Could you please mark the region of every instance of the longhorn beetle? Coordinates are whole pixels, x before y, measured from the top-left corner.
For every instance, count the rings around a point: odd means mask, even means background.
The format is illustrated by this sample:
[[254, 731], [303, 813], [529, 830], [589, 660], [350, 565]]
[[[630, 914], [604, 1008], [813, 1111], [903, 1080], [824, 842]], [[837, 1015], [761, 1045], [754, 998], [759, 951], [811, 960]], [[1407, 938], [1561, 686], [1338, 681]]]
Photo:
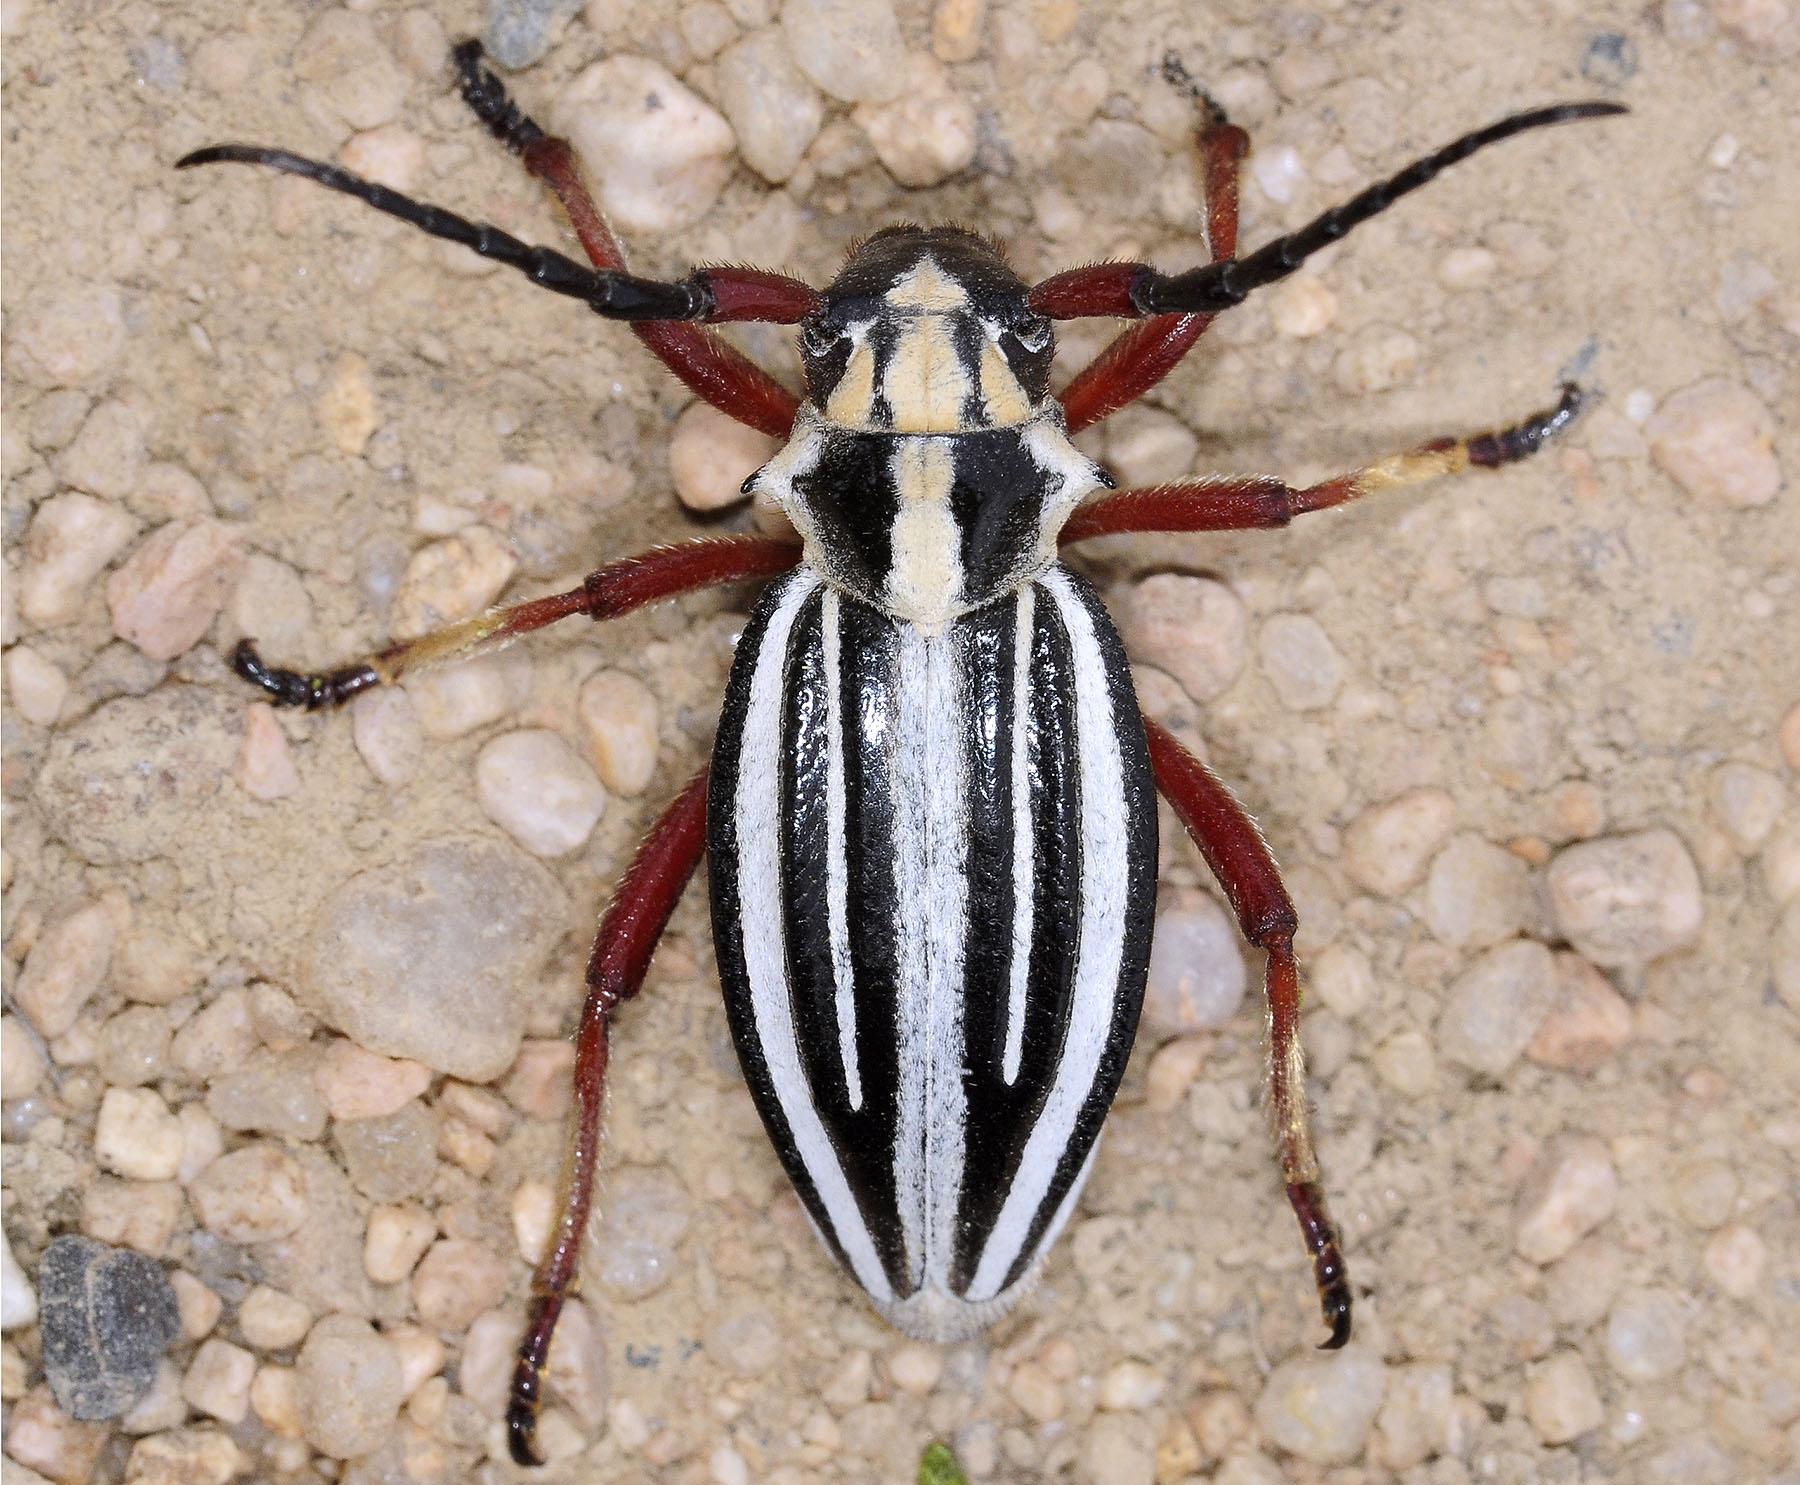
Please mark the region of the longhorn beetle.
[[[1199, 846], [1249, 941], [1265, 951], [1270, 1101], [1282, 1175], [1313, 1266], [1331, 1349], [1350, 1338], [1352, 1295], [1307, 1125], [1292, 907], [1259, 830], [1217, 777], [1137, 707], [1122, 646], [1092, 587], [1057, 561], [1060, 548], [1107, 534], [1271, 528], [1379, 489], [1523, 459], [1576, 417], [1582, 396], [1569, 384], [1554, 407], [1504, 430], [1435, 440], [1303, 489], [1266, 477], [1200, 479], [1123, 492], [1069, 441], [1167, 376], [1216, 316], [1478, 149], [1535, 127], [1624, 112], [1613, 102], [1574, 102], [1519, 113], [1465, 136], [1244, 258], [1237, 257], [1237, 176], [1248, 138], [1201, 95], [1208, 265], [1168, 276], [1143, 263], [1101, 263], [1025, 285], [992, 241], [960, 227], [889, 226], [859, 245], [826, 290], [754, 268], [705, 268], [672, 283], [633, 276], [581, 179], [571, 148], [520, 113], [471, 40], [455, 49], [462, 96], [483, 124], [559, 197], [593, 267], [285, 150], [223, 144], [188, 154], [179, 167], [241, 161], [303, 176], [517, 270], [634, 332], [699, 397], [786, 445], [746, 482], [789, 514], [800, 541], [741, 535], [664, 547], [598, 569], [573, 591], [491, 611], [322, 675], [269, 668], [246, 639], [232, 663], [277, 704], [317, 709], [577, 614], [601, 621], [671, 595], [752, 578], [771, 579], [738, 644], [712, 757], [642, 842], [603, 919], [588, 962], [575, 1070], [576, 1111], [561, 1215], [537, 1275], [507, 1412], [512, 1457], [533, 1464], [541, 1377], [590, 1213], [613, 1010], [640, 990], [653, 949], [703, 852], [709, 854], [713, 932], [728, 1021], [755, 1106], [824, 1244], [894, 1326], [944, 1342], [979, 1333], [1018, 1301], [1077, 1200], [1131, 1047], [1145, 985], [1155, 891], [1159, 789]], [[806, 392], [797, 396], [699, 325], [737, 321], [799, 325]], [[1136, 320], [1058, 394], [1049, 391], [1054, 321], [1093, 316]]]

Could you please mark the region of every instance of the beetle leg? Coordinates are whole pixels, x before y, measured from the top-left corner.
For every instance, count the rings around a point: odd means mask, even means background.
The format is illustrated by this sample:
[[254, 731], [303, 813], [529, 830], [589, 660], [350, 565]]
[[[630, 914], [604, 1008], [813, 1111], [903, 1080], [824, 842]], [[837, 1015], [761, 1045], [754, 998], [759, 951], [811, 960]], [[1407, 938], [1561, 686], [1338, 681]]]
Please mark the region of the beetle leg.
[[[627, 266], [621, 246], [605, 222], [582, 180], [573, 150], [568, 141], [548, 135], [513, 103], [496, 75], [481, 65], [481, 43], [466, 39], [453, 50], [463, 98], [494, 136], [520, 157], [528, 171], [551, 188], [563, 206], [592, 263], [599, 269], [622, 270]], [[634, 333], [673, 374], [701, 398], [737, 420], [777, 438], [788, 437], [800, 399], [724, 341], [692, 324], [671, 321], [634, 324]]]
[[1580, 387], [1565, 383], [1556, 405], [1507, 428], [1460, 438], [1440, 438], [1315, 485], [1296, 489], [1270, 477], [1227, 477], [1181, 482], [1108, 494], [1080, 508], [1063, 527], [1058, 540], [1065, 545], [1102, 536], [1138, 532], [1187, 532], [1273, 528], [1287, 525], [1295, 516], [1336, 506], [1378, 490], [1417, 483], [1476, 467], [1493, 469], [1526, 458], [1578, 416], [1584, 401]]
[[577, 589], [484, 613], [387, 648], [353, 664], [329, 672], [310, 674], [266, 666], [249, 639], [240, 640], [231, 657], [235, 672], [264, 691], [275, 705], [313, 710], [340, 706], [364, 690], [398, 681], [405, 674], [424, 665], [464, 659], [570, 616], [583, 614], [597, 621], [614, 618], [640, 606], [687, 592], [747, 579], [775, 576], [793, 567], [801, 557], [798, 545], [777, 538], [738, 536], [698, 540], [651, 550], [592, 572]]
[[542, 1463], [534, 1443], [542, 1379], [558, 1317], [575, 1277], [589, 1216], [597, 1166], [612, 1011], [640, 991], [651, 956], [704, 851], [708, 772], [704, 768], [685, 788], [642, 842], [602, 921], [586, 969], [587, 994], [580, 1020], [574, 1076], [575, 1108], [562, 1205], [551, 1243], [533, 1278], [528, 1325], [519, 1347], [507, 1411], [508, 1444], [512, 1459], [523, 1467]]
[[1245, 938], [1267, 953], [1265, 985], [1268, 1007], [1269, 1095], [1283, 1180], [1312, 1260], [1322, 1313], [1330, 1333], [1322, 1349], [1335, 1349], [1347, 1343], [1351, 1333], [1352, 1297], [1337, 1231], [1327, 1209], [1306, 1106], [1304, 1061], [1297, 1031], [1301, 998], [1293, 951], [1297, 917], [1271, 853], [1258, 828], [1220, 780], [1160, 725], [1145, 717], [1151, 767], [1159, 789], [1175, 809], [1223, 889]]
[[[1143, 395], [1163, 379], [1191, 349], [1216, 316], [1211, 314], [1175, 314], [1154, 317], [1131, 326], [1116, 338], [1057, 395], [1064, 408], [1067, 430], [1072, 434], [1099, 421]], [[1249, 146], [1248, 134], [1229, 123], [1210, 101], [1197, 98], [1209, 115], [1199, 134], [1204, 190], [1206, 235], [1211, 261], [1220, 262], [1236, 255], [1240, 164]]]

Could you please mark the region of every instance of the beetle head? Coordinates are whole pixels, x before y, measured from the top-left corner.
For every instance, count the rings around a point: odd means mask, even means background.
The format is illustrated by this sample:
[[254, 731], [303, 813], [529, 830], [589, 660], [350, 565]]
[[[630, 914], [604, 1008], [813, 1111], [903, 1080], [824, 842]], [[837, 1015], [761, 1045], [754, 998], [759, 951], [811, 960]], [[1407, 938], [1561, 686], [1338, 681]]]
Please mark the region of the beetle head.
[[857, 247], [813, 314], [802, 322], [802, 354], [811, 399], [827, 423], [863, 433], [948, 434], [1014, 426], [1030, 419], [1045, 399], [1054, 344], [1050, 322], [1028, 308], [1026, 287], [988, 240], [960, 228], [895, 227], [878, 233]]

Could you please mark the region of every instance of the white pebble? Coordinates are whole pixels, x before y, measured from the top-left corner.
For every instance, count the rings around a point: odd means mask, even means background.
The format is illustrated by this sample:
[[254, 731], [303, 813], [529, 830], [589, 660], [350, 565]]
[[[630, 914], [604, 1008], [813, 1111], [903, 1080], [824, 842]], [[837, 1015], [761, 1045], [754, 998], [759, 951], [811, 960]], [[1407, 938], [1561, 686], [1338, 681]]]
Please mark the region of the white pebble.
[[1557, 999], [1526, 1050], [1527, 1057], [1541, 1065], [1581, 1072], [1592, 1071], [1632, 1038], [1631, 1007], [1601, 972], [1577, 954], [1565, 952], [1556, 955]]
[[1333, 364], [1333, 376], [1338, 387], [1346, 393], [1365, 394], [1389, 390], [1407, 381], [1416, 367], [1421, 353], [1418, 341], [1410, 333], [1389, 327], [1375, 326], [1362, 332], [1338, 355]]
[[935, 186], [970, 165], [977, 146], [976, 111], [970, 100], [954, 90], [944, 65], [928, 53], [913, 53], [894, 69], [899, 75], [902, 91], [890, 102], [860, 105], [853, 116], [868, 136], [878, 158], [900, 185], [916, 188]]
[[1352, 1019], [1368, 1007], [1375, 998], [1376, 984], [1372, 967], [1363, 951], [1349, 945], [1331, 944], [1314, 958], [1310, 967], [1310, 990], [1324, 1006], [1342, 1018]]
[[1426, 1363], [1390, 1368], [1383, 1404], [1376, 1421], [1380, 1452], [1387, 1467], [1397, 1472], [1408, 1470], [1437, 1454], [1449, 1452], [1454, 1390], [1450, 1366]]
[[510, 1205], [510, 1218], [520, 1255], [526, 1262], [535, 1266], [544, 1256], [554, 1226], [558, 1204], [556, 1190], [548, 1182], [526, 1179], [516, 1189]]
[[609, 1173], [607, 1199], [602, 1207], [600, 1226], [602, 1260], [597, 1277], [611, 1291], [626, 1299], [640, 1299], [666, 1284], [673, 1271], [678, 1247], [692, 1220], [692, 1201], [685, 1187], [666, 1168], [623, 1167]]
[[1545, 881], [1559, 931], [1583, 957], [1603, 967], [1646, 963], [1694, 940], [1702, 922], [1702, 903], [1698, 873], [1683, 841], [1671, 830], [1659, 828], [1622, 836], [1607, 837], [1568, 846], [1551, 861]]
[[403, 1396], [411, 1397], [424, 1382], [441, 1373], [447, 1360], [447, 1347], [438, 1336], [417, 1324], [388, 1325], [383, 1331], [384, 1338], [394, 1349], [400, 1363]]
[[981, 53], [982, 29], [986, 11], [986, 0], [938, 0], [933, 8], [931, 32], [933, 53], [942, 61], [950, 63], [971, 61]]
[[35, 1323], [38, 1315], [37, 1298], [29, 1279], [15, 1257], [8, 1241], [0, 1242], [0, 1330], [8, 1331]]
[[1708, 1277], [1722, 1292], [1735, 1299], [1746, 1300], [1755, 1295], [1760, 1287], [1767, 1263], [1768, 1245], [1752, 1227], [1734, 1224], [1719, 1229], [1708, 1241], [1702, 1253], [1702, 1266]]
[[1783, 480], [1773, 445], [1775, 422], [1768, 409], [1749, 389], [1726, 377], [1711, 377], [1691, 384], [1666, 399], [1644, 427], [1653, 459], [1689, 494], [1718, 501], [1731, 508], [1757, 507], [1772, 501]]
[[241, 1422], [249, 1412], [250, 1388], [258, 1364], [250, 1351], [214, 1337], [204, 1342], [197, 1351], [183, 1379], [181, 1391], [184, 1399], [198, 1411], [231, 1424]]
[[746, 163], [767, 181], [778, 185], [791, 177], [822, 126], [824, 111], [819, 93], [795, 63], [783, 32], [773, 25], [753, 32], [728, 48], [714, 63], [719, 105], [736, 134], [739, 150]]
[[273, 1144], [256, 1143], [217, 1158], [190, 1183], [187, 1196], [203, 1226], [218, 1236], [237, 1243], [267, 1242], [290, 1235], [307, 1215], [306, 1176], [297, 1161]]
[[726, 119], [655, 62], [640, 56], [616, 55], [588, 67], [565, 88], [552, 113], [558, 131], [571, 139], [599, 187], [600, 203], [608, 218], [624, 232], [667, 232], [695, 224], [709, 211], [728, 177], [736, 137]]
[[208, 516], [193, 521], [171, 522], [152, 532], [108, 579], [106, 591], [114, 632], [154, 660], [169, 660], [187, 651], [205, 635], [233, 589], [243, 557], [242, 540], [235, 529]]
[[127, 1460], [124, 1478], [131, 1485], [224, 1485], [247, 1472], [252, 1461], [227, 1434], [211, 1429], [177, 1428], [139, 1439]]
[[26, 536], [24, 559], [18, 581], [19, 614], [29, 623], [43, 629], [70, 623], [79, 617], [87, 587], [127, 543], [136, 529], [134, 520], [116, 505], [85, 494], [67, 491], [38, 504]]
[[1531, 907], [1529, 869], [1519, 857], [1471, 832], [1456, 835], [1432, 861], [1426, 884], [1426, 920], [1435, 938], [1453, 947], [1487, 947], [1518, 934], [1524, 926]]
[[944, 1370], [944, 1351], [940, 1346], [913, 1341], [904, 1343], [886, 1358], [886, 1370], [896, 1385], [904, 1392], [916, 1397], [925, 1396], [935, 1388]]
[[1710, 794], [1714, 814], [1734, 846], [1743, 854], [1752, 854], [1758, 850], [1773, 828], [1786, 802], [1785, 790], [1780, 780], [1767, 770], [1749, 764], [1733, 762], [1722, 765], [1712, 774]]
[[411, 1099], [424, 1093], [430, 1084], [431, 1072], [421, 1062], [380, 1056], [347, 1039], [334, 1040], [315, 1069], [312, 1079], [333, 1118], [341, 1120], [384, 1118], [395, 1113]]
[[1605, 1414], [1587, 1362], [1578, 1350], [1558, 1351], [1529, 1375], [1523, 1395], [1524, 1413], [1538, 1437], [1546, 1446], [1564, 1445], [1599, 1426]]
[[11, 348], [18, 370], [28, 379], [46, 387], [73, 386], [98, 381], [115, 366], [124, 349], [126, 334], [120, 295], [108, 285], [91, 284], [31, 306], [19, 315], [18, 327], [13, 331]]
[[294, 46], [293, 65], [297, 77], [316, 86], [323, 101], [354, 129], [370, 129], [391, 121], [400, 113], [408, 86], [405, 77], [382, 42], [369, 17], [344, 9], [324, 10]]
[[1264, 196], [1274, 203], [1285, 204], [1293, 199], [1297, 187], [1306, 174], [1297, 151], [1289, 145], [1254, 151], [1246, 164], [1246, 168]]
[[13, 992], [16, 1005], [43, 1038], [59, 1038], [73, 1027], [80, 1012], [104, 980], [112, 954], [116, 931], [114, 914], [105, 904], [89, 900], [76, 904], [52, 918], [39, 933], [30, 950]]
[[552, 1342], [545, 1373], [546, 1386], [586, 1430], [598, 1429], [605, 1419], [609, 1388], [606, 1335], [592, 1308], [577, 1298], [566, 1304]]
[[721, 1445], [712, 1452], [708, 1460], [708, 1475], [715, 1485], [749, 1485], [750, 1477], [748, 1463], [740, 1453], [728, 1445]]
[[379, 1205], [371, 1211], [366, 1229], [363, 1256], [364, 1270], [375, 1283], [392, 1284], [406, 1280], [435, 1238], [436, 1224], [430, 1212], [413, 1205]]
[[1132, 655], [1171, 674], [1194, 701], [1205, 702], [1221, 694], [1243, 668], [1247, 647], [1247, 618], [1243, 603], [1230, 589], [1213, 580], [1176, 573], [1160, 573], [1147, 578], [1130, 589], [1118, 609], [1121, 631]]
[[420, 729], [427, 739], [438, 741], [454, 739], [501, 719], [524, 699], [529, 687], [529, 662], [521, 655], [489, 655], [406, 678], [405, 689], [413, 704]]
[[1281, 1448], [1316, 1464], [1347, 1464], [1361, 1453], [1368, 1430], [1382, 1401], [1387, 1369], [1379, 1356], [1359, 1345], [1328, 1353], [1307, 1352], [1285, 1361], [1272, 1372], [1255, 1407], [1255, 1419], [1265, 1436]]
[[396, 687], [383, 687], [360, 694], [351, 705], [351, 736], [361, 758], [378, 780], [392, 788], [405, 784], [415, 773], [424, 755], [424, 734], [410, 692]]
[[507, 1264], [479, 1243], [467, 1239], [445, 1238], [432, 1245], [411, 1276], [411, 1294], [421, 1322], [444, 1335], [456, 1335], [466, 1330], [478, 1314], [497, 1305], [506, 1292], [509, 1273]]
[[94, 406], [76, 436], [56, 461], [56, 472], [64, 483], [102, 498], [123, 501], [135, 490], [141, 476], [145, 455], [145, 438], [141, 419], [131, 407], [117, 400], [106, 400]]
[[708, 1331], [706, 1341], [708, 1351], [722, 1366], [742, 1377], [758, 1376], [770, 1370], [780, 1360], [784, 1343], [782, 1333], [766, 1309], [748, 1308], [729, 1314]]
[[1520, 938], [1493, 949], [1453, 983], [1437, 1028], [1438, 1044], [1444, 1056], [1475, 1071], [1497, 1076], [1509, 1068], [1530, 1042], [1557, 999], [1558, 987], [1552, 954], [1542, 943]]
[[517, 570], [518, 560], [506, 538], [486, 526], [476, 525], [444, 540], [427, 544], [411, 557], [389, 610], [389, 629], [395, 639], [414, 639], [439, 627], [478, 615], [498, 597]]
[[1618, 1179], [1606, 1146], [1595, 1137], [1580, 1136], [1557, 1139], [1540, 1157], [1522, 1187], [1515, 1210], [1514, 1248], [1525, 1260], [1542, 1266], [1567, 1254], [1585, 1234], [1601, 1224], [1612, 1214], [1618, 1195]]
[[246, 724], [240, 776], [245, 791], [256, 799], [271, 801], [290, 796], [299, 791], [300, 779], [286, 736], [270, 704], [253, 701], [246, 706]]
[[22, 1098], [36, 1091], [47, 1069], [46, 1058], [37, 1041], [20, 1018], [7, 1014], [0, 1017], [0, 1085], [7, 1099]]
[[366, 1322], [344, 1314], [324, 1316], [309, 1334], [295, 1362], [296, 1409], [307, 1443], [336, 1460], [372, 1453], [387, 1441], [403, 1398], [399, 1361], [392, 1347]]
[[1151, 950], [1149, 973], [1143, 1012], [1148, 1030], [1159, 1040], [1223, 1026], [1234, 1017], [1246, 991], [1247, 971], [1234, 922], [1212, 898], [1201, 891], [1187, 891], [1157, 916]]
[[1106, 462], [1124, 488], [1141, 487], [1176, 480], [1190, 473], [1198, 448], [1198, 437], [1179, 419], [1163, 410], [1142, 405], [1125, 409], [1107, 423]]
[[1605, 1333], [1606, 1354], [1614, 1371], [1630, 1382], [1656, 1381], [1677, 1371], [1686, 1355], [1686, 1323], [1681, 1301], [1674, 1293], [1655, 1289], [1631, 1289], [1621, 1294], [1612, 1307]]
[[1387, 897], [1396, 897], [1421, 880], [1428, 862], [1447, 841], [1454, 822], [1456, 803], [1445, 790], [1419, 787], [1385, 803], [1365, 809], [1353, 819], [1344, 834], [1344, 865], [1351, 878], [1366, 890]]
[[1344, 676], [1344, 660], [1323, 627], [1309, 615], [1285, 613], [1272, 616], [1262, 625], [1257, 639], [1261, 667], [1285, 707], [1297, 711], [1314, 710], [1328, 705], [1335, 698]]
[[300, 1343], [312, 1323], [312, 1312], [304, 1302], [277, 1289], [258, 1284], [239, 1303], [237, 1319], [240, 1331], [251, 1346], [268, 1351], [288, 1349]]
[[257, 641], [264, 655], [293, 653], [305, 639], [313, 626], [313, 605], [300, 575], [288, 564], [253, 551], [244, 559], [226, 611], [230, 622], [238, 632]]
[[483, 747], [476, 766], [477, 797], [484, 811], [526, 849], [546, 859], [567, 855], [584, 843], [604, 811], [608, 793], [590, 768], [553, 731], [530, 729], [504, 734]]
[[1314, 274], [1301, 273], [1270, 290], [1267, 306], [1271, 324], [1278, 333], [1294, 338], [1309, 338], [1321, 334], [1333, 324], [1337, 315], [1337, 299], [1330, 287]]
[[387, 124], [352, 136], [339, 151], [338, 162], [356, 174], [396, 191], [410, 192], [417, 186], [425, 165], [424, 144], [417, 135], [397, 125]]
[[888, 102], [899, 96], [904, 83], [902, 69], [895, 65], [905, 48], [891, 0], [784, 0], [779, 18], [799, 68], [824, 92], [845, 102]]
[[155, 1181], [172, 1180], [180, 1169], [185, 1137], [176, 1116], [170, 1112], [160, 1095], [150, 1088], [109, 1088], [101, 1103], [95, 1127], [94, 1142], [95, 1159], [102, 1168], [136, 1180]]
[[778, 441], [727, 416], [704, 401], [695, 400], [678, 417], [669, 448], [670, 473], [678, 498], [689, 510], [714, 511], [747, 499], [741, 487], [748, 476], [756, 472], [780, 447]]
[[295, 1373], [293, 1367], [274, 1365], [262, 1365], [253, 1379], [250, 1394], [251, 1405], [258, 1418], [279, 1438], [298, 1440], [302, 1432], [298, 1409]]
[[315, 402], [314, 410], [321, 427], [341, 453], [354, 457], [362, 454], [378, 424], [371, 368], [364, 358], [354, 353], [347, 353], [337, 359]]
[[1487, 248], [1476, 246], [1452, 248], [1438, 261], [1437, 274], [1438, 282], [1451, 291], [1465, 291], [1482, 287], [1491, 281], [1498, 266], [1498, 260], [1495, 254]]
[[1166, 1378], [1157, 1368], [1136, 1360], [1124, 1360], [1112, 1366], [1101, 1379], [1098, 1397], [1100, 1408], [1112, 1411], [1143, 1411], [1155, 1405], [1166, 1389]]
[[5, 653], [4, 672], [8, 697], [21, 716], [36, 725], [49, 727], [59, 718], [69, 688], [67, 679], [58, 667], [29, 646], [17, 645]]
[[656, 697], [642, 681], [627, 672], [608, 669], [596, 673], [583, 684], [578, 700], [578, 714], [589, 759], [603, 784], [613, 793], [628, 797], [641, 794], [654, 776], [658, 753], [660, 720]]

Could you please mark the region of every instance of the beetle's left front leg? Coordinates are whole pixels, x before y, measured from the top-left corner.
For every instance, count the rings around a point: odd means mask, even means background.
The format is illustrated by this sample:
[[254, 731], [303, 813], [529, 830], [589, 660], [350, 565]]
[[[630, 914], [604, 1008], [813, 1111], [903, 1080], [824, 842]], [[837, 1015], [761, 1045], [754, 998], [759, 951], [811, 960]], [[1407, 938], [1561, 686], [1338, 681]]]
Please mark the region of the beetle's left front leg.
[[1293, 949], [1297, 917], [1271, 853], [1258, 828], [1220, 780], [1160, 725], [1145, 717], [1150, 761], [1159, 791], [1169, 800], [1224, 890], [1245, 938], [1268, 954], [1265, 978], [1269, 1034], [1269, 1093], [1283, 1180], [1313, 1262], [1322, 1313], [1331, 1333], [1321, 1348], [1333, 1350], [1346, 1344], [1351, 1333], [1352, 1297], [1336, 1227], [1328, 1212], [1309, 1125], [1303, 1056], [1298, 1035], [1300, 993]]
[[703, 769], [686, 787], [641, 844], [602, 921], [586, 969], [587, 993], [579, 1027], [574, 1078], [575, 1107], [564, 1198], [552, 1241], [534, 1276], [528, 1327], [520, 1345], [507, 1412], [509, 1451], [521, 1466], [540, 1464], [535, 1441], [543, 1372], [559, 1315], [576, 1274], [596, 1176], [612, 1011], [640, 991], [653, 952], [704, 851], [708, 771]]

